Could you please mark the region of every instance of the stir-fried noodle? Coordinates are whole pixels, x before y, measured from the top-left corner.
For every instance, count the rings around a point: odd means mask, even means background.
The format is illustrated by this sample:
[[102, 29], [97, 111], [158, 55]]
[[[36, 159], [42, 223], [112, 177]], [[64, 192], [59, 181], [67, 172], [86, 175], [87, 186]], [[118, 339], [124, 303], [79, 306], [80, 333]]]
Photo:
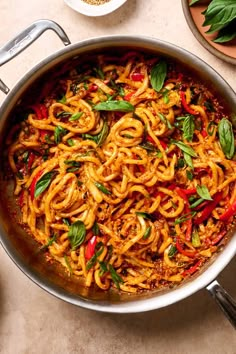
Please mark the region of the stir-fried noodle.
[[22, 222], [30, 233], [41, 245], [41, 249], [63, 265], [71, 275], [82, 277], [87, 287], [95, 285], [104, 290], [114, 287], [126, 292], [137, 292], [142, 290], [160, 288], [180, 283], [200, 269], [217, 251], [228, 230], [234, 226], [236, 208], [236, 194], [235, 129], [217, 99], [208, 89], [165, 59], [152, 55], [145, 55], [136, 51], [114, 56], [101, 54], [79, 65], [69, 63], [42, 88], [34, 104], [28, 105], [26, 118], [10, 132], [8, 139], [8, 160], [16, 182], [14, 192], [18, 199], [22, 214]]

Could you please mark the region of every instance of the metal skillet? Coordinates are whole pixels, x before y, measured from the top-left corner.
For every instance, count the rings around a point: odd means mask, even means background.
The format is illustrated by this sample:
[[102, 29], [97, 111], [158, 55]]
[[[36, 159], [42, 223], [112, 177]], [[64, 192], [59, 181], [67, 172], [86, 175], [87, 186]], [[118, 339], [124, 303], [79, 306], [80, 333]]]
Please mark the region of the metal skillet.
[[7, 95], [0, 109], [0, 193], [1, 197], [0, 204], [0, 227], [1, 243], [6, 252], [19, 268], [33, 281], [42, 288], [57, 297], [75, 305], [98, 311], [117, 313], [131, 313], [147, 311], [167, 306], [183, 299], [203, 288], [207, 289], [220, 306], [232, 324], [236, 328], [236, 303], [217, 282], [216, 278], [236, 254], [236, 233], [233, 233], [226, 244], [222, 246], [220, 252], [209, 262], [207, 266], [189, 280], [175, 288], [162, 291], [149, 292], [137, 295], [122, 294], [114, 291], [104, 292], [94, 289], [87, 289], [74, 277], [69, 278], [57, 264], [49, 264], [42, 253], [38, 252], [36, 243], [17, 222], [17, 215], [19, 211], [12, 196], [12, 190], [13, 186], [6, 181], [4, 160], [5, 156], [5, 139], [10, 126], [12, 113], [24, 95], [34, 92], [33, 87], [54, 68], [58, 68], [65, 62], [81, 55], [117, 48], [134, 48], [154, 53], [168, 57], [184, 65], [216, 92], [232, 114], [236, 112], [236, 96], [234, 92], [221, 76], [214, 71], [208, 64], [192, 54], [172, 44], [155, 39], [139, 36], [109, 36], [89, 39], [72, 45], [62, 28], [53, 21], [45, 20], [39, 20], [34, 23], [0, 49], [0, 66], [13, 58], [28, 46], [46, 30], [50, 29], [56, 32], [66, 47], [54, 53], [37, 64], [20, 79], [11, 90], [0, 80], [0, 89]]

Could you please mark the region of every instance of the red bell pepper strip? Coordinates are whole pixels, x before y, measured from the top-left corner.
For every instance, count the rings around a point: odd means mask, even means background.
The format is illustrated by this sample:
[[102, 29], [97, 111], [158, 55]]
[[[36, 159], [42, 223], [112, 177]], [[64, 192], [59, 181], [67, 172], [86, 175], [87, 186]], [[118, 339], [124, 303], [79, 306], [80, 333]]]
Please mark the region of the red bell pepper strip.
[[219, 233], [217, 237], [211, 241], [211, 244], [214, 245], [218, 243], [225, 235], [226, 234], [226, 230], [222, 231], [221, 233]]
[[138, 82], [143, 80], [144, 79], [144, 75], [138, 72], [135, 72], [131, 74], [131, 79], [134, 81], [138, 81]]
[[98, 86], [95, 84], [91, 84], [89, 87], [88, 91], [91, 92], [96, 92], [98, 90]]
[[235, 215], [236, 215], [236, 201], [234, 201], [232, 205], [230, 205], [228, 209], [221, 215], [219, 219], [222, 221], [226, 221], [231, 217]]
[[201, 133], [204, 138], [208, 135], [204, 127], [201, 131]]
[[[163, 149], [166, 150], [168, 146], [167, 145], [162, 139], [158, 139]], [[156, 144], [152, 137], [148, 135], [146, 139], [146, 140], [155, 145]]]
[[186, 111], [192, 115], [196, 115], [199, 113], [197, 112], [190, 108], [191, 107], [187, 104], [186, 99], [185, 92], [183, 91], [178, 92], [180, 93], [181, 103], [183, 107], [185, 110]]
[[176, 189], [177, 194], [183, 199], [185, 200], [185, 202], [189, 203], [187, 195], [185, 193], [180, 187], [176, 186], [175, 191]]
[[181, 189], [181, 193], [182, 192], [186, 195], [191, 195], [196, 194], [197, 190], [196, 192], [196, 188], [192, 188], [186, 189], [181, 188], [180, 191]]
[[196, 253], [196, 251], [187, 251], [183, 249], [179, 241], [179, 238], [176, 238], [176, 247], [179, 252], [180, 253], [186, 256], [191, 258], [195, 257]]
[[197, 225], [201, 224], [204, 221], [210, 216], [212, 212], [215, 208], [222, 198], [222, 192], [219, 192], [215, 194], [212, 201], [209, 202], [203, 210], [201, 216], [198, 217], [194, 219], [194, 223]]
[[151, 136], [147, 135], [147, 136], [146, 140], [153, 144], [155, 144], [155, 142]]
[[192, 275], [194, 273], [198, 270], [202, 263], [202, 260], [200, 260], [197, 262], [192, 266], [188, 269], [183, 272], [182, 275], [184, 276], [188, 275]]
[[125, 101], [130, 101], [135, 92], [130, 92], [128, 93], [123, 97]]
[[88, 261], [95, 253], [95, 249], [97, 242], [97, 236], [92, 236], [89, 240], [87, 244], [87, 245], [85, 253], [85, 257]]
[[32, 201], [34, 198], [35, 189], [37, 182], [40, 178], [43, 173], [43, 170], [40, 170], [34, 177], [29, 188], [31, 199]]
[[44, 119], [48, 117], [48, 111], [45, 105], [41, 104], [36, 104], [29, 107], [33, 109], [36, 115], [38, 120]]
[[186, 222], [187, 225], [185, 237], [186, 241], [191, 241], [192, 231], [192, 223], [193, 225], [192, 220], [192, 218], [189, 218]]

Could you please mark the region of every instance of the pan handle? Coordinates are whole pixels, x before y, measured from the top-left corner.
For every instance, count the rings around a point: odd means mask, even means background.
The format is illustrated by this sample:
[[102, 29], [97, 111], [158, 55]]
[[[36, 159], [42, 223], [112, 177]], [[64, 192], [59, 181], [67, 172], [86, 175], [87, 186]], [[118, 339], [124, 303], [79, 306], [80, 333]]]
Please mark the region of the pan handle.
[[236, 303], [233, 298], [229, 295], [221, 285], [220, 285], [216, 280], [211, 283], [206, 288], [224, 313], [235, 329], [236, 329]]
[[[20, 33], [13, 39], [0, 48], [0, 66], [6, 63], [16, 56], [25, 49], [31, 44], [47, 30], [49, 29], [53, 30], [57, 34], [64, 44], [66, 46], [70, 44], [70, 41], [64, 30], [56, 22], [49, 20], [38, 20], [33, 23], [27, 28]], [[9, 93], [9, 89], [0, 79], [0, 90], [5, 93]]]

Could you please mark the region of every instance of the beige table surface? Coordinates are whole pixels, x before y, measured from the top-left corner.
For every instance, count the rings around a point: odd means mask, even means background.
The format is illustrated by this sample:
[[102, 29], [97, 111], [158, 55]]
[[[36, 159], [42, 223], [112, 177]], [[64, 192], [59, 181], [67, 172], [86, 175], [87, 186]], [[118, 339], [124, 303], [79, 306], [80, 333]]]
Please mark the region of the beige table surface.
[[[127, 353], [141, 354], [145, 353], [186, 354], [193, 353], [200, 354], [236, 354], [236, 336], [234, 331], [205, 290], [200, 291], [191, 297], [167, 308], [146, 313], [130, 315], [117, 315], [98, 313], [75, 307], [51, 296], [30, 281], [13, 263], [1, 248], [0, 255], [0, 353], [5, 354], [41, 354], [54, 353], [58, 354], [87, 353]], [[214, 57], [199, 44], [188, 28], [183, 15], [180, 0], [128, 0], [126, 4], [112, 14], [98, 18], [91, 18], [78, 14], [65, 5], [63, 0], [0, 0], [0, 46], [36, 19], [47, 18], [57, 21], [65, 30], [73, 43], [90, 37], [109, 34], [140, 34], [159, 38], [176, 44], [194, 53], [214, 67], [236, 91], [236, 68]], [[10, 88], [29, 69], [37, 62], [63, 46], [53, 32], [47, 32], [35, 43], [18, 57], [0, 69], [0, 77]], [[235, 258], [219, 277], [219, 281], [236, 299], [235, 273], [236, 265]], [[4, 95], [0, 93], [0, 101], [4, 100]]]

